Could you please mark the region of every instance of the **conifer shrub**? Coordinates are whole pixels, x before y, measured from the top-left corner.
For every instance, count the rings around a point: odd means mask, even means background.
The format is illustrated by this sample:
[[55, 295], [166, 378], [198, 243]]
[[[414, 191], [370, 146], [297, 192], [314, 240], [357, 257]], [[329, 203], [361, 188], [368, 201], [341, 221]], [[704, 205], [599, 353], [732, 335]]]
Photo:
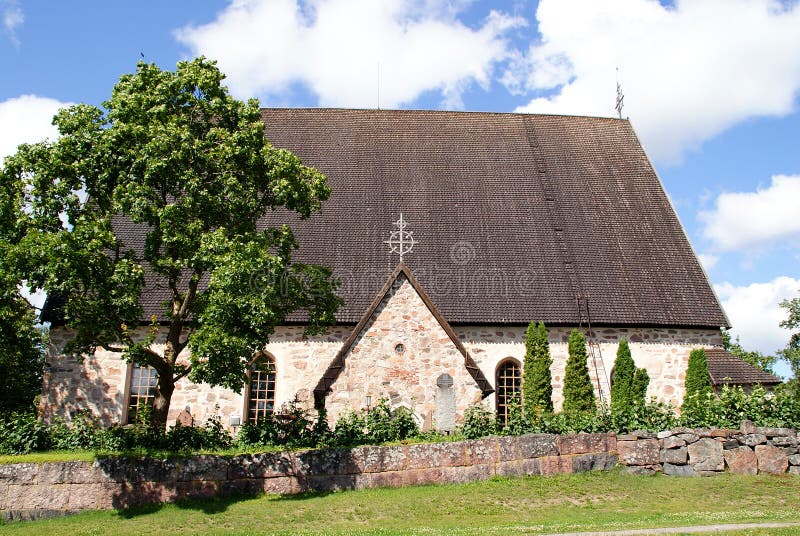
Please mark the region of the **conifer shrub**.
[[613, 370], [613, 382], [611, 386], [611, 409], [613, 412], [624, 411], [631, 407], [633, 403], [634, 377], [636, 373], [636, 368], [632, 357], [627, 339], [621, 339], [618, 348]]
[[596, 408], [595, 393], [589, 375], [587, 360], [586, 340], [583, 334], [577, 330], [572, 330], [569, 339], [569, 357], [567, 361], [564, 382], [564, 401], [563, 408], [565, 413], [588, 412], [594, 412]]
[[709, 394], [713, 394], [707, 363], [707, 357], [704, 349], [701, 348], [692, 350], [689, 357], [685, 380], [685, 393], [681, 411], [683, 413], [698, 410], [696, 406], [706, 404]]
[[646, 401], [647, 390], [650, 382], [650, 377], [645, 368], [637, 368], [634, 375], [631, 392], [631, 399], [634, 405], [644, 405]]
[[524, 412], [529, 416], [553, 412], [552, 391], [552, 379], [550, 369], [552, 362], [549, 346], [548, 333], [543, 322], [531, 322], [527, 328], [525, 341], [526, 349], [523, 371], [523, 382], [522, 389]]

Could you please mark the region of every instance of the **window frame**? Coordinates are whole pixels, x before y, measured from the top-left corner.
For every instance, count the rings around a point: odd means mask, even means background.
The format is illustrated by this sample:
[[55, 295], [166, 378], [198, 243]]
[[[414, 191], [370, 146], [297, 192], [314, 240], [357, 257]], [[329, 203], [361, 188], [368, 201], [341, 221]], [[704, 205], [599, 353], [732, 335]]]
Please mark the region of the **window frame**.
[[[143, 366], [136, 363], [130, 363], [128, 367], [128, 379], [126, 383], [125, 400], [125, 417], [123, 421], [127, 424], [135, 424], [139, 409], [137, 408], [148, 405], [152, 408], [157, 392], [157, 380], [158, 376], [157, 372], [152, 366], [148, 365]], [[143, 370], [148, 372], [148, 380], [152, 379], [155, 383], [146, 386], [148, 391], [144, 394], [140, 394], [139, 390], [143, 387], [141, 381], [137, 384], [138, 389], [134, 391], [134, 380], [137, 370]], [[144, 404], [140, 401], [144, 399]], [[139, 378], [143, 377], [140, 374]], [[133, 404], [135, 397], [136, 401]]]
[[[522, 367], [520, 361], [512, 357], [508, 357], [500, 361], [495, 370], [495, 408], [498, 421], [502, 424], [507, 423], [509, 412], [509, 406], [508, 402], [509, 394], [507, 391], [509, 387], [508, 380], [516, 381], [511, 386], [513, 390], [521, 399], [522, 391]], [[505, 375], [501, 377], [501, 373], [511, 367], [515, 369], [517, 375], [511, 376]], [[501, 385], [501, 379], [505, 381]]]
[[[265, 415], [270, 414], [274, 415], [276, 411], [277, 375], [277, 365], [275, 357], [270, 352], [260, 352], [251, 362], [248, 369], [246, 386], [244, 394], [244, 400], [243, 423], [255, 424], [259, 419]], [[252, 400], [253, 372], [266, 375], [267, 388], [263, 390], [268, 394], [265, 398]], [[264, 407], [261, 411], [257, 408], [255, 412], [255, 418], [251, 420], [251, 409], [253, 401], [257, 404], [260, 401], [265, 402], [265, 406], [271, 403], [271, 408]], [[272, 388], [269, 387], [270, 381], [270, 371], [256, 370], [255, 367], [260, 363], [268, 362], [272, 369], [271, 373], [272, 379], [271, 378]], [[269, 398], [270, 391], [272, 396], [271, 401]], [[260, 378], [256, 381], [262, 381]]]

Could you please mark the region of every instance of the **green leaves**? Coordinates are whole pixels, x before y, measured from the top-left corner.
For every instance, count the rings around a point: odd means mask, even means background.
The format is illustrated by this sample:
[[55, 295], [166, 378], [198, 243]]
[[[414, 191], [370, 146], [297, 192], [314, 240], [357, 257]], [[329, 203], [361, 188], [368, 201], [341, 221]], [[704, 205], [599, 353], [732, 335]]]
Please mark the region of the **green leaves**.
[[527, 328], [525, 341], [526, 347], [522, 390], [525, 412], [530, 418], [543, 412], [553, 413], [552, 393], [552, 381], [550, 369], [552, 362], [550, 354], [548, 336], [544, 323], [531, 322]]
[[567, 361], [564, 383], [564, 401], [563, 406], [564, 412], [571, 413], [595, 411], [596, 407], [595, 397], [588, 371], [586, 341], [584, 335], [577, 330], [572, 330], [569, 339], [569, 357]]
[[[273, 329], [295, 311], [304, 310], [312, 332], [332, 323], [339, 300], [328, 268], [292, 263], [291, 252], [298, 246], [288, 228], [259, 230], [259, 220], [280, 205], [308, 218], [330, 194], [325, 177], [285, 150], [274, 148], [266, 139], [257, 101], [234, 100], [222, 82], [224, 76], [212, 61], [200, 58], [179, 63], [175, 71], [164, 71], [154, 64], [139, 62], [135, 73], [122, 76], [102, 109], [82, 104], [59, 111], [54, 121], [61, 135], [56, 141], [24, 146], [6, 161], [2, 174], [0, 221], [6, 236], [13, 237], [19, 277], [63, 300], [63, 316], [75, 335], [68, 349], [77, 353], [123, 345], [127, 359], [156, 367], [160, 378], [154, 419], [164, 420], [174, 382], [191, 370], [177, 359], [191, 341], [193, 378], [235, 388], [241, 387], [249, 359], [266, 344]], [[169, 288], [170, 298], [155, 321], [166, 323], [166, 351], [155, 350], [153, 329], [142, 341], [132, 337], [143, 316], [138, 300], [145, 288]], [[116, 232], [134, 224], [145, 234], [144, 244], [119, 241]], [[189, 324], [195, 331], [186, 339]]]

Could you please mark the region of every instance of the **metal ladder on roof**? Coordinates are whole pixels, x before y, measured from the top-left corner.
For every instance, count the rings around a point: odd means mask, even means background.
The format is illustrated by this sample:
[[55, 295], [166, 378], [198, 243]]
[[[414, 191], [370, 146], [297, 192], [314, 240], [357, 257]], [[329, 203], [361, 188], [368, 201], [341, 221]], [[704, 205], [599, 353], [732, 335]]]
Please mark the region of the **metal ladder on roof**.
[[599, 401], [601, 405], [607, 402], [610, 404], [610, 385], [608, 376], [605, 368], [600, 345], [592, 326], [589, 305], [589, 300], [587, 296], [580, 293], [576, 293], [576, 303], [578, 311], [579, 321], [579, 329], [583, 330], [585, 323], [587, 333], [586, 337], [587, 347], [594, 374], [594, 382], [596, 386]]

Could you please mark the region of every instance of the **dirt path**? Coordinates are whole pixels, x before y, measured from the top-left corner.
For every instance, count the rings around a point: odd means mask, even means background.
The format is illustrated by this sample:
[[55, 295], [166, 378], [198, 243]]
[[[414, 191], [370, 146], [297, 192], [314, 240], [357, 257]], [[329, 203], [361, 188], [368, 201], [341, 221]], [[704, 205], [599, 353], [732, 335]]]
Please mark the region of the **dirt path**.
[[567, 533], [560, 533], [545, 536], [628, 536], [651, 535], [684, 534], [694, 534], [718, 532], [724, 532], [737, 530], [758, 529], [783, 528], [797, 527], [800, 531], [800, 523], [740, 523], [736, 524], [724, 524], [695, 526], [640, 529], [633, 529], [612, 531], [579, 532]]

